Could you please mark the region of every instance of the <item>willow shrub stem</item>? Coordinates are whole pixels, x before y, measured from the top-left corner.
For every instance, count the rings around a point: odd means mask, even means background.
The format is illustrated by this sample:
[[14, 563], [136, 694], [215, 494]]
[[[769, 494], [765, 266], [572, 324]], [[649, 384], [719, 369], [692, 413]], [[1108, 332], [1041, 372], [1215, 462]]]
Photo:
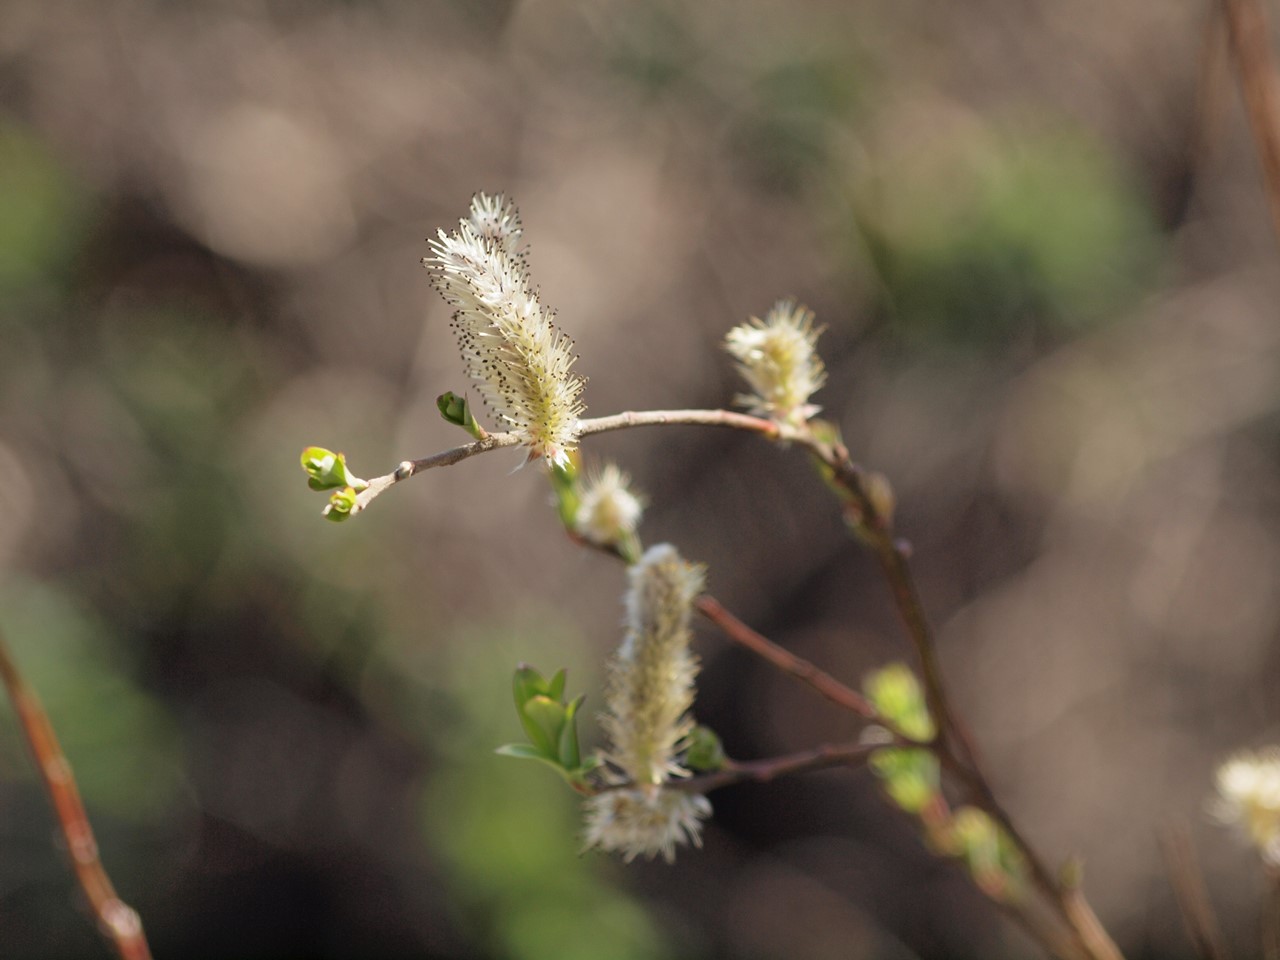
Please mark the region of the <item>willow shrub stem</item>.
[[1249, 125], [1258, 153], [1264, 190], [1269, 202], [1274, 230], [1280, 239], [1280, 83], [1272, 59], [1270, 34], [1262, 0], [1220, 0], [1226, 22], [1229, 49], [1236, 66]]
[[714, 597], [704, 594], [695, 602], [699, 612], [714, 623], [731, 639], [767, 661], [776, 668], [806, 684], [830, 701], [867, 719], [880, 723], [886, 722], [876, 709], [864, 696], [815, 666], [810, 662], [791, 653], [749, 627], [730, 612]]
[[[853, 462], [843, 444], [822, 441], [807, 427], [793, 426], [750, 415], [722, 410], [632, 411], [578, 422], [578, 437], [641, 426], [694, 425], [717, 426], [743, 430], [806, 449], [827, 468], [864, 517], [865, 532], [889, 584], [897, 610], [919, 661], [927, 704], [939, 727], [935, 742], [928, 744], [974, 802], [997, 821], [1029, 864], [1035, 889], [1070, 934], [1066, 939], [1018, 907], [1000, 903], [1002, 909], [1013, 914], [1047, 949], [1065, 960], [1123, 960], [1122, 955], [1079, 890], [1062, 884], [1034, 849], [993, 794], [970, 734], [950, 704], [931, 630], [907, 559], [908, 549], [894, 537], [891, 519], [881, 514], [869, 492], [864, 471]], [[863, 697], [804, 661], [791, 656], [732, 617], [711, 599], [699, 604], [702, 613], [726, 628], [726, 634], [786, 672], [804, 681], [823, 695], [861, 715], [883, 723]], [[373, 479], [357, 499], [357, 510], [364, 509], [372, 500], [394, 484], [427, 469], [449, 465], [490, 450], [519, 445], [520, 439], [512, 433], [498, 434], [418, 460], [402, 462], [393, 473]], [[1280, 172], [1280, 145], [1276, 148], [1276, 168]], [[1223, 0], [1237, 5], [1248, 0]]]
[[686, 779], [671, 781], [667, 786], [673, 789], [687, 790], [702, 794], [733, 784], [744, 782], [768, 782], [777, 778], [810, 771], [863, 764], [873, 751], [884, 748], [879, 744], [852, 743], [848, 744], [824, 745], [787, 755], [748, 762], [729, 761], [723, 769], [697, 775]]
[[994, 795], [969, 731], [951, 707], [929, 622], [925, 614], [907, 558], [907, 549], [894, 535], [890, 519], [878, 511], [868, 489], [864, 471], [854, 464], [844, 446], [824, 443], [811, 436], [801, 441], [830, 469], [836, 481], [852, 497], [867, 527], [866, 531], [893, 594], [895, 604], [920, 663], [927, 702], [939, 726], [937, 749], [940, 761], [959, 777], [974, 801], [998, 822], [1022, 853], [1030, 867], [1034, 883], [1057, 914], [1068, 925], [1093, 960], [1123, 960], [1122, 955], [1078, 890], [1064, 888]]
[[48, 717], [35, 693], [24, 681], [4, 639], [0, 635], [0, 675], [12, 703], [25, 739], [50, 799], [59, 828], [65, 841], [75, 877], [95, 916], [101, 933], [122, 960], [150, 960], [151, 955], [138, 914], [118, 897], [100, 861], [97, 844], [75, 782], [70, 764], [60, 746]]

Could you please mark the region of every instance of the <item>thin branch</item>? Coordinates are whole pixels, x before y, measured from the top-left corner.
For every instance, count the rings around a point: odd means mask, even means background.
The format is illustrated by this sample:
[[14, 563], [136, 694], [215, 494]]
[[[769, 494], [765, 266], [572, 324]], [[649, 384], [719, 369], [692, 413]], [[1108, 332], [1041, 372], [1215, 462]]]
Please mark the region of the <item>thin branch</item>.
[[367, 487], [358, 493], [352, 513], [357, 513], [363, 510], [378, 496], [397, 483], [431, 468], [448, 466], [491, 450], [519, 445], [521, 439], [513, 433], [498, 433], [459, 447], [452, 448], [418, 460], [402, 461], [392, 473], [370, 479]]
[[[731, 411], [719, 410], [688, 409], [667, 411], [629, 411], [605, 417], [578, 421], [579, 437], [635, 427], [679, 424], [688, 425], [719, 426], [757, 433], [774, 439], [802, 441], [804, 434], [793, 427], [778, 424], [773, 421]], [[393, 472], [368, 480], [368, 486], [357, 494], [353, 514], [363, 511], [377, 497], [396, 484], [429, 469], [451, 465], [492, 450], [520, 445], [522, 439], [514, 433], [490, 433], [485, 438], [420, 459], [402, 461]]]
[[151, 955], [138, 914], [118, 897], [100, 861], [97, 844], [80, 797], [69, 762], [62, 751], [48, 718], [34, 691], [25, 683], [4, 641], [0, 635], [0, 674], [14, 708], [27, 744], [51, 801], [58, 824], [66, 843], [75, 877], [96, 918], [100, 932], [112, 945], [121, 960], [150, 960]]
[[1169, 876], [1186, 930], [1202, 960], [1228, 960], [1228, 955], [1196, 856], [1188, 828], [1185, 822], [1177, 822], [1166, 826], [1160, 833], [1160, 843]]
[[793, 441], [801, 441], [806, 433], [793, 427], [770, 420], [736, 412], [719, 409], [686, 409], [665, 411], [629, 411], [610, 416], [579, 421], [579, 435], [583, 436], [640, 426], [656, 426], [677, 424], [690, 425], [719, 426], [759, 433], [770, 438]]
[[908, 548], [894, 536], [890, 519], [878, 510], [867, 485], [865, 472], [852, 461], [843, 445], [825, 443], [811, 436], [799, 440], [826, 466], [857, 507], [865, 533], [881, 565], [906, 631], [919, 659], [927, 704], [938, 726], [936, 750], [941, 762], [966, 785], [972, 799], [998, 822], [1029, 863], [1034, 883], [1059, 916], [1069, 925], [1093, 960], [1123, 960], [1122, 955], [1079, 892], [1064, 888], [1014, 822], [994, 794], [968, 730], [950, 704], [932, 632], [908, 563]]
[[1263, 957], [1267, 960], [1280, 960], [1280, 871], [1269, 867], [1266, 872], [1267, 887], [1262, 912], [1262, 920], [1261, 937]]
[[[861, 518], [862, 529], [879, 560], [920, 665], [927, 704], [939, 731], [930, 745], [944, 766], [959, 778], [973, 800], [998, 822], [1030, 865], [1033, 880], [1040, 893], [1076, 938], [1070, 951], [1051, 946], [1060, 956], [1075, 957], [1081, 951], [1091, 960], [1123, 960], [1122, 955], [1080, 893], [1062, 885], [1013, 822], [992, 791], [969, 732], [951, 706], [936, 651], [936, 645], [908, 563], [909, 548], [893, 535], [891, 518], [882, 514], [871, 494], [865, 472], [853, 462], [843, 444], [821, 441], [806, 424], [804, 429], [723, 409], [627, 412], [578, 422], [579, 436], [641, 426], [682, 424], [719, 426], [744, 430], [805, 448], [824, 465], [851, 500]], [[812, 686], [821, 673], [820, 693], [866, 717], [876, 711], [857, 694], [798, 658], [794, 658], [735, 620], [729, 636]], [[430, 468], [448, 465], [487, 451], [520, 443], [513, 434], [492, 434], [484, 439], [416, 461], [404, 461], [392, 474], [375, 479], [359, 496], [356, 509], [363, 509], [375, 497], [395, 483]], [[699, 607], [705, 615], [719, 614], [713, 601]]]
[[1270, 34], [1261, 0], [1221, 0], [1226, 21], [1230, 49], [1235, 62], [1251, 131], [1258, 152], [1264, 189], [1270, 205], [1274, 229], [1280, 238], [1280, 84], [1271, 57]]
[[810, 662], [791, 653], [749, 627], [730, 612], [715, 598], [704, 594], [695, 602], [698, 610], [721, 629], [730, 639], [764, 659], [778, 669], [804, 683], [832, 702], [869, 720], [882, 724], [886, 722], [874, 705], [858, 692], [842, 683]]
[[[744, 782], [765, 783], [784, 776], [843, 766], [859, 766], [874, 752], [893, 744], [889, 743], [873, 743], [828, 744], [786, 755], [751, 761], [727, 761], [722, 769], [684, 778], [668, 780], [661, 788], [704, 794], [723, 787]], [[630, 788], [633, 784], [624, 783], [605, 786], [599, 792]]]

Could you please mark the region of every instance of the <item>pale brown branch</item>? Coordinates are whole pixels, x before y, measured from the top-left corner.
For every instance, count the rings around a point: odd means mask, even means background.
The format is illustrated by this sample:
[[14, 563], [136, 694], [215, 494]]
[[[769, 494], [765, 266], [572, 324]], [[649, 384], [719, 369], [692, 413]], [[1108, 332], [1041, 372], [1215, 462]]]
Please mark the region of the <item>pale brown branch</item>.
[[96, 918], [100, 933], [113, 947], [121, 960], [150, 960], [151, 955], [138, 914], [118, 897], [100, 861], [97, 844], [75, 782], [70, 764], [60, 746], [48, 717], [35, 693], [24, 681], [3, 639], [0, 635], [0, 674], [39, 774], [49, 795], [59, 828], [64, 838], [75, 877]]
[[[748, 431], [783, 440], [800, 439], [802, 435], [795, 428], [777, 424], [773, 421], [731, 411], [715, 409], [690, 409], [666, 411], [629, 411], [605, 417], [579, 421], [579, 437], [634, 427], [680, 424], [724, 427]], [[367, 480], [367, 486], [358, 492], [352, 514], [356, 514], [367, 508], [371, 502], [392, 486], [429, 469], [452, 465], [474, 456], [498, 449], [521, 445], [521, 438], [513, 433], [489, 433], [482, 439], [419, 459], [402, 461], [393, 472]]]

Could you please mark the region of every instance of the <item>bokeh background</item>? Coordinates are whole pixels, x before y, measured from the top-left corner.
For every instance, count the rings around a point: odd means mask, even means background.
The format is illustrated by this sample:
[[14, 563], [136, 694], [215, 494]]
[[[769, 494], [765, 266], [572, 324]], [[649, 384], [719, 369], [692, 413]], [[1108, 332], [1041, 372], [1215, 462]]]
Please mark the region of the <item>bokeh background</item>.
[[[546, 771], [492, 755], [518, 732], [508, 688], [517, 661], [570, 669], [570, 687], [598, 708], [601, 667], [618, 638], [622, 570], [574, 548], [560, 531], [541, 472], [499, 453], [401, 484], [352, 524], [326, 524], [297, 464], [304, 445], [340, 448], [366, 477], [465, 439], [435, 415], [435, 395], [464, 388], [443, 306], [418, 264], [427, 234], [455, 223], [475, 190], [507, 191], [522, 207], [536, 282], [579, 348], [590, 412], [728, 404], [738, 386], [719, 342], [727, 328], [791, 295], [817, 311], [831, 380], [819, 398], [861, 462], [891, 477], [948, 672], [1008, 806], [1052, 859], [1083, 857], [1088, 895], [1130, 957], [1189, 957], [1156, 839], [1167, 823], [1189, 823], [1229, 939], [1254, 954], [1261, 880], [1254, 856], [1204, 816], [1214, 765], [1233, 750], [1280, 740], [1280, 316], [1280, 257], [1228, 63], [1202, 3], [1077, 0], [922, 2], [339, 0], [6, 0], [0, 7], [0, 623], [66, 742], [116, 886], [142, 914], [158, 958], [1021, 958], [1033, 949], [885, 808], [866, 773], [832, 773], [718, 792], [705, 846], [669, 866], [581, 856], [577, 803]], [[709, 564], [711, 591], [755, 626], [849, 681], [907, 653], [883, 583], [800, 458], [737, 434], [682, 428], [593, 437], [587, 458], [616, 457], [652, 499], [643, 534]], [[51, 818], [7, 708], [0, 709], [0, 956], [36, 960], [106, 957], [53, 840]], [[700, 628], [704, 674], [697, 714], [743, 759], [855, 736], [852, 720]]]

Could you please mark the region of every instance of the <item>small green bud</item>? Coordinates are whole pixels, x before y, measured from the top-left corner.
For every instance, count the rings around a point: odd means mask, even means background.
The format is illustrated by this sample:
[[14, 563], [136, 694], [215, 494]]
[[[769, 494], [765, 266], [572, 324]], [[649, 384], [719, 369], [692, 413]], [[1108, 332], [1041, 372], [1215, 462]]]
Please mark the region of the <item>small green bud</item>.
[[308, 484], [312, 490], [322, 491], [345, 487], [351, 487], [358, 491], [366, 488], [369, 484], [349, 471], [343, 453], [335, 453], [324, 448], [312, 446], [305, 449], [301, 456], [301, 465], [309, 476]]
[[872, 770], [883, 782], [883, 787], [895, 805], [907, 812], [918, 815], [924, 811], [938, 794], [940, 785], [940, 773], [937, 758], [927, 750], [911, 748], [894, 748], [877, 751], [870, 756], [869, 765]]
[[896, 496], [889, 480], [884, 474], [877, 472], [871, 472], [865, 476], [865, 488], [869, 499], [876, 513], [877, 520], [881, 526], [891, 529], [896, 508]]
[[513, 675], [513, 691], [518, 716], [530, 743], [511, 744], [498, 748], [498, 754], [519, 758], [539, 760], [554, 768], [576, 790], [583, 793], [592, 792], [586, 777], [599, 763], [594, 757], [583, 763], [576, 724], [577, 713], [585, 698], [581, 696], [566, 704], [563, 699], [568, 671], [561, 669], [549, 681], [531, 666], [520, 664]]
[[328, 519], [335, 522], [340, 522], [349, 518], [355, 511], [357, 503], [357, 494], [354, 488], [348, 487], [333, 493], [328, 504], [323, 511], [323, 515]]
[[466, 399], [451, 392], [446, 392], [437, 398], [437, 407], [443, 419], [452, 424], [461, 427], [476, 439], [485, 439], [488, 435], [487, 431], [477, 422]]
[[[956, 812], [952, 826], [955, 849], [952, 854], [964, 860], [976, 885], [992, 898], [1004, 902], [1015, 902], [1023, 896], [1026, 886], [1026, 870], [1024, 858], [1005, 830], [985, 812], [967, 805]], [[1070, 888], [1072, 879], [1066, 875], [1076, 870], [1074, 881], [1079, 882], [1079, 861], [1070, 861], [1064, 867], [1064, 885]]]
[[535, 695], [526, 702], [520, 712], [523, 727], [531, 742], [541, 752], [550, 759], [559, 759], [559, 741], [565, 718], [565, 709], [564, 705], [544, 695]]
[[685, 762], [690, 769], [699, 772], [710, 772], [723, 768], [727, 759], [720, 738], [711, 728], [701, 725], [696, 725], [689, 736]]
[[578, 454], [575, 450], [561, 462], [547, 461], [550, 468], [548, 474], [556, 501], [557, 511], [564, 526], [571, 532], [575, 532], [575, 518], [579, 507], [580, 497], [578, 486]]
[[903, 733], [918, 740], [926, 741], [934, 737], [934, 727], [920, 685], [913, 672], [903, 663], [894, 663], [868, 674], [864, 681], [864, 689], [868, 697], [879, 712]]

